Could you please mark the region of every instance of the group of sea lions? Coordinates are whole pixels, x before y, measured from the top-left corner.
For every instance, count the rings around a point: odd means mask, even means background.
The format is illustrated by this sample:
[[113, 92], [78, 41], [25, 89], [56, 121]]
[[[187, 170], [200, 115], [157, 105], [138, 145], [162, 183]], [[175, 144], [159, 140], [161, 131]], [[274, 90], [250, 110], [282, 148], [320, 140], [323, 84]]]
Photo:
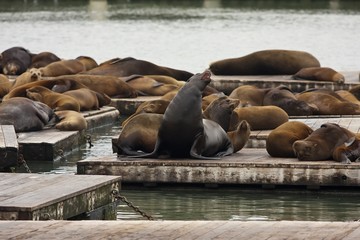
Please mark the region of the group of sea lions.
[[[313, 89], [300, 93], [295, 93], [285, 86], [263, 89], [248, 85], [239, 86], [227, 96], [210, 86], [211, 74], [222, 75], [292, 75], [293, 80], [300, 79], [326, 81], [343, 84], [345, 80], [344, 76], [330, 68], [322, 67], [317, 59], [307, 52], [286, 50], [265, 50], [256, 52], [237, 58], [219, 60], [210, 64], [209, 69], [198, 75], [187, 71], [157, 65], [148, 61], [131, 58], [114, 58], [99, 64], [92, 57], [82, 56], [72, 59], [62, 59], [50, 52], [33, 53], [21, 47], [13, 47], [2, 52], [0, 58], [0, 85], [0, 97], [4, 97], [0, 108], [0, 114], [11, 115], [9, 110], [1, 110], [4, 103], [10, 104], [13, 99], [26, 102], [43, 103], [34, 107], [42, 111], [40, 122], [36, 128], [25, 126], [19, 127], [16, 131], [29, 131], [42, 129], [46, 125], [62, 118], [68, 121], [58, 129], [65, 130], [73, 129], [77, 130], [86, 129], [86, 121], [78, 122], [82, 111], [97, 109], [110, 103], [112, 98], [132, 98], [142, 95], [150, 95], [161, 96], [160, 99], [146, 102], [139, 106], [135, 113], [122, 123], [122, 131], [117, 141], [113, 142], [114, 151], [121, 155], [127, 155], [133, 157], [153, 157], [166, 156], [182, 158], [190, 157], [202, 159], [213, 159], [229, 155], [242, 149], [248, 140], [251, 130], [260, 130], [267, 129], [272, 130], [267, 143], [270, 156], [295, 157], [301, 160], [321, 160], [330, 156], [311, 157], [307, 150], [311, 148], [307, 144], [312, 133], [319, 131], [297, 125], [288, 128], [300, 129], [298, 134], [293, 131], [293, 136], [277, 141], [270, 139], [278, 139], [275, 134], [282, 134], [289, 121], [289, 116], [335, 114], [342, 114], [356, 115], [360, 111], [358, 101], [359, 91], [355, 88], [348, 91], [333, 91], [322, 89]], [[349, 146], [355, 149], [359, 142], [355, 135], [344, 131], [346, 136], [330, 146], [333, 158], [338, 161], [350, 163], [358, 150], [349, 150]], [[334, 131], [324, 131], [324, 129], [337, 129], [330, 123], [321, 127], [323, 134], [334, 134]], [[283, 141], [288, 142], [287, 147], [278, 149], [276, 143]], [[15, 81], [11, 81], [6, 75], [16, 75]], [[17, 118], [4, 117], [8, 123]], [[316, 143], [325, 152], [329, 152], [323, 145]], [[78, 121], [72, 129], [72, 121]]]

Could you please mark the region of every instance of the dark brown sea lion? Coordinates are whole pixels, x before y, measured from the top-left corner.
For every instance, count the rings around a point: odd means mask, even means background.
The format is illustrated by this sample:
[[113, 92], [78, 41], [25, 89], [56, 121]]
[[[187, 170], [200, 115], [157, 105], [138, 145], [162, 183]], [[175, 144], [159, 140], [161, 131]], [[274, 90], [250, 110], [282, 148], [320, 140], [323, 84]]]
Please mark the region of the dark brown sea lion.
[[44, 77], [54, 77], [58, 76], [75, 74], [86, 71], [86, 69], [84, 65], [81, 61], [75, 59], [72, 59], [68, 60], [63, 60], [54, 62], [49, 64], [44, 67], [39, 68], [37, 69], [33, 69], [33, 72], [37, 73], [39, 76]]
[[31, 64], [29, 67], [29, 69], [34, 68], [39, 68], [44, 67], [50, 64], [51, 63], [56, 62], [61, 60], [58, 56], [53, 53], [49, 52], [42, 52], [40, 53], [32, 55]]
[[121, 77], [124, 77], [132, 75], [164, 75], [172, 77], [178, 80], [185, 81], [189, 79], [193, 74], [189, 72], [172, 68], [160, 66], [150, 62], [129, 57], [124, 59], [117, 58], [109, 60], [103, 63], [98, 67], [86, 72], [85, 74], [102, 75], [109, 75]]
[[6, 75], [19, 75], [26, 71], [30, 65], [31, 63], [32, 54], [26, 49], [22, 47], [12, 47], [2, 52], [0, 56], [0, 66], [2, 67], [1, 72], [5, 74]]
[[211, 80], [209, 71], [205, 71], [204, 73], [195, 75], [180, 89], [178, 93], [170, 103], [163, 116], [163, 120], [160, 126], [155, 147], [153, 153], [141, 155], [138, 157], [157, 157], [164, 154], [174, 157], [189, 157], [211, 159], [215, 157], [225, 156], [233, 153], [233, 146], [227, 134], [218, 123], [202, 118], [201, 102], [202, 92]]
[[293, 147], [294, 152], [296, 156], [299, 160], [308, 161], [326, 160], [331, 159], [334, 151], [338, 147], [347, 142], [352, 138], [355, 137], [355, 134], [346, 129], [341, 127], [337, 124], [331, 123], [327, 123], [322, 125], [317, 129], [313, 132], [306, 138], [302, 140], [298, 140], [294, 142]]
[[304, 139], [310, 135], [313, 131], [311, 128], [302, 122], [296, 121], [290, 121], [285, 123], [284, 123], [278, 127], [271, 131], [266, 140], [266, 149], [269, 155], [273, 157], [296, 157], [292, 146], [295, 141]]
[[320, 67], [319, 61], [312, 55], [306, 52], [301, 51], [283, 50], [264, 50], [262, 51], [258, 51], [242, 57], [236, 58], [231, 58], [217, 61], [210, 64], [210, 70], [217, 75], [292, 75], [299, 71], [300, 69], [310, 67]]
[[348, 140], [348, 141], [337, 147], [335, 149], [333, 153], [333, 159], [336, 161], [343, 163], [349, 164], [352, 162], [359, 162], [360, 160], [360, 139], [357, 137], [353, 137]]
[[211, 103], [212, 102], [215, 100], [220, 98], [221, 97], [227, 96], [222, 92], [219, 93], [215, 93], [202, 97], [202, 110], [205, 110]]
[[280, 86], [274, 88], [268, 89], [264, 97], [263, 102], [263, 106], [272, 105], [277, 106], [281, 108], [290, 116], [304, 116], [313, 115], [313, 113], [318, 111], [317, 105], [309, 104], [304, 101], [297, 99], [295, 95], [288, 87], [280, 85]]
[[218, 123], [226, 132], [229, 130], [231, 117], [232, 117], [233, 111], [239, 104], [240, 101], [236, 99], [232, 99], [226, 96], [223, 96], [218, 98], [211, 102], [207, 108], [203, 111], [203, 116], [205, 119], [209, 119], [214, 121]]
[[55, 113], [60, 121], [60, 122], [55, 125], [55, 128], [60, 130], [61, 131], [79, 131], [83, 130], [87, 128], [87, 124], [86, 120], [82, 114], [78, 112], [70, 110], [64, 110], [62, 111], [56, 111]]
[[252, 106], [248, 107], [238, 107], [234, 109], [233, 114], [231, 118], [229, 130], [234, 130], [242, 120], [246, 120], [249, 124], [251, 126], [251, 130], [270, 130], [274, 129], [284, 123], [288, 121], [289, 118], [286, 112], [282, 109], [276, 106]]
[[268, 89], [261, 89], [255, 86], [249, 85], [243, 85], [234, 89], [229, 95], [230, 98], [239, 99], [242, 106], [262, 106], [263, 104], [264, 97]]
[[99, 103], [97, 93], [89, 89], [85, 88], [80, 88], [80, 89], [65, 91], [67, 92], [61, 93], [64, 95], [70, 96], [77, 100], [77, 101], [80, 105], [80, 111], [84, 111], [95, 110], [99, 109]]
[[[90, 89], [97, 92], [106, 94], [110, 97], [115, 98], [134, 98], [138, 96], [137, 91], [132, 87], [120, 78], [112, 76], [89, 75], [81, 74], [77, 74], [73, 75], [67, 75], [51, 78], [53, 80], [64, 80], [68, 81], [69, 80], [74, 81], [86, 86]], [[60, 92], [62, 91], [53, 89], [55, 91]]]
[[325, 67], [307, 67], [309, 68], [304, 68], [299, 71], [292, 76], [294, 80], [295, 79], [313, 80], [320, 81], [328, 81], [337, 83], [341, 84], [345, 82], [345, 78], [343, 75], [331, 68]]
[[310, 92], [304, 92], [297, 95], [297, 99], [314, 105], [318, 108], [318, 112], [313, 113], [315, 114], [322, 115], [356, 115], [360, 114], [360, 107], [358, 104], [347, 101], [343, 101], [336, 97], [331, 94], [319, 91], [314, 91]]
[[53, 80], [44, 80], [27, 83], [15, 88], [12, 88], [8, 94], [4, 96], [3, 101], [15, 97], [27, 97], [26, 92], [27, 89], [36, 86], [42, 86], [53, 90], [53, 91], [61, 93], [66, 91], [71, 90], [82, 88], [86, 88], [88, 87], [84, 85], [79, 82], [73, 80], [67, 79], [57, 79]]
[[80, 105], [78, 101], [74, 98], [70, 96], [55, 92], [45, 87], [41, 86], [36, 86], [30, 88], [26, 90], [27, 97], [33, 100], [38, 101], [44, 103], [49, 106], [49, 107], [55, 111], [66, 110], [71, 110], [79, 112], [80, 110]]
[[84, 65], [86, 70], [84, 71], [88, 71], [99, 66], [96, 61], [92, 58], [88, 56], [80, 56], [75, 59], [78, 60]]
[[37, 131], [41, 130], [48, 124], [55, 120], [55, 116], [53, 110], [49, 107], [43, 103], [34, 101], [27, 98], [19, 97], [15, 97], [17, 98], [12, 98], [7, 101], [0, 104], [0, 125], [14, 125], [15, 131], [18, 132]]

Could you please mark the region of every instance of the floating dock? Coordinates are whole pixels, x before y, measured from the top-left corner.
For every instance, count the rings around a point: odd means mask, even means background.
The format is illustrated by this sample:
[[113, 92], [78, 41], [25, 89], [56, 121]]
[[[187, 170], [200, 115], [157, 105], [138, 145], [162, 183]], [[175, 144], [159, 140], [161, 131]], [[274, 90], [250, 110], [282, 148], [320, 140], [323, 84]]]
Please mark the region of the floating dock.
[[0, 221], [0, 239], [86, 239], [90, 240], [95, 239], [162, 239], [166, 240], [191, 239], [205, 240], [212, 239], [249, 239], [256, 240], [269, 239], [276, 240], [285, 239], [289, 240], [294, 239], [355, 240], [360, 239], [360, 222], [325, 222], [303, 221], [194, 221], [29, 221]]
[[116, 202], [111, 192], [114, 190], [119, 192], [121, 176], [91, 176], [63, 174], [38, 174], [16, 173], [0, 173], [0, 220], [53, 220], [82, 219], [91, 219], [94, 215], [94, 219], [103, 220], [112, 220], [116, 219]]

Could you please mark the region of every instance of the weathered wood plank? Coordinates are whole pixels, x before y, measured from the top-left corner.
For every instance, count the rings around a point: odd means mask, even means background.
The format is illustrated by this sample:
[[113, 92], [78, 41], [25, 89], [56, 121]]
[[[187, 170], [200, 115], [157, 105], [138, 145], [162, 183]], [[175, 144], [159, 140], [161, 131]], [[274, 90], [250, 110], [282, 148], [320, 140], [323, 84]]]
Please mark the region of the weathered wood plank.
[[247, 239], [251, 240], [266, 239], [278, 240], [281, 239], [318, 239], [329, 240], [337, 239], [358, 240], [360, 229], [360, 222], [322, 222], [300, 221], [210, 221], [144, 221], [139, 221], [0, 221], [0, 239], [7, 239], [99, 239], [164, 239], [168, 240], [183, 239]]

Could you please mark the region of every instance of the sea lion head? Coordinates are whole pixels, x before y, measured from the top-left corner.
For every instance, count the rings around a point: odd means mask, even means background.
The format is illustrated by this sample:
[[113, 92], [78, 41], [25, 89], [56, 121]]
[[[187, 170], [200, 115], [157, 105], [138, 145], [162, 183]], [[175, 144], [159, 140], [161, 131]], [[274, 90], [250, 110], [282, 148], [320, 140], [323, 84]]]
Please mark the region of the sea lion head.
[[313, 160], [317, 160], [319, 159], [315, 159], [314, 155], [318, 154], [320, 152], [319, 145], [317, 142], [302, 140], [298, 140], [293, 143], [293, 148], [295, 156], [300, 160], [304, 161]]

